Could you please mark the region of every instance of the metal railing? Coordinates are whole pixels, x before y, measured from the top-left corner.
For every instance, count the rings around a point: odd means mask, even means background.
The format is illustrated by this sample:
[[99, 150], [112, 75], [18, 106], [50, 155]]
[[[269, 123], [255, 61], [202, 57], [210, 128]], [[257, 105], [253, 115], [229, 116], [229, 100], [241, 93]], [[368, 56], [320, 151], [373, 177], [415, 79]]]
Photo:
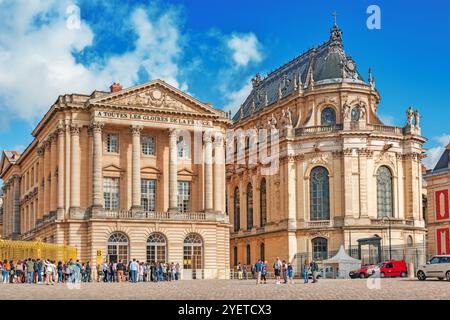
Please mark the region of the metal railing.
[[4, 259], [17, 261], [18, 260], [22, 260], [30, 258], [49, 259], [57, 261], [67, 261], [72, 258], [73, 259], [77, 259], [77, 248], [63, 245], [39, 242], [0, 240], [0, 258], [3, 262]]

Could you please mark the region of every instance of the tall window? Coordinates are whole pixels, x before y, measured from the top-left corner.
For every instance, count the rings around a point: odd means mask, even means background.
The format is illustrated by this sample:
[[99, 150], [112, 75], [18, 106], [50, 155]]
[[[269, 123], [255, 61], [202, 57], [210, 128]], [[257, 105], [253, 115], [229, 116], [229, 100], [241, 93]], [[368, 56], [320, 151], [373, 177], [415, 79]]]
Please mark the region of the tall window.
[[178, 153], [178, 157], [181, 158], [189, 158], [190, 156], [190, 147], [188, 142], [186, 141], [185, 140], [183, 136], [180, 136], [178, 141], [177, 143]]
[[265, 245], [266, 244], [262, 243], [260, 245], [260, 259], [263, 261], [265, 261]]
[[180, 212], [186, 212], [190, 211], [191, 207], [191, 183], [187, 181], [178, 181], [178, 208]]
[[119, 182], [119, 178], [104, 178], [104, 185], [103, 189], [104, 193], [104, 197], [105, 209], [108, 210], [118, 210], [119, 208], [119, 188], [120, 184]]
[[247, 244], [246, 250], [247, 256], [247, 265], [251, 265], [251, 249], [250, 244]]
[[142, 179], [141, 182], [141, 205], [145, 211], [156, 211], [156, 180]]
[[316, 167], [311, 171], [310, 184], [310, 220], [329, 220], [330, 216], [329, 211], [329, 177], [327, 169], [323, 167]]
[[236, 188], [234, 194], [234, 231], [237, 232], [240, 230], [240, 203], [239, 190], [240, 189]]
[[153, 137], [145, 136], [143, 136], [141, 145], [142, 147], [142, 154], [147, 155], [155, 155], [155, 141]]
[[335, 125], [336, 123], [336, 113], [334, 109], [330, 107], [326, 107], [326, 108], [322, 110], [321, 117], [321, 125], [324, 126]]
[[112, 133], [110, 133], [106, 135], [106, 152], [111, 153], [118, 153], [119, 151], [119, 138], [118, 134]]
[[234, 265], [235, 266], [239, 265], [238, 264], [238, 248], [235, 246], [233, 249]]
[[247, 186], [247, 230], [251, 230], [253, 226], [253, 192], [252, 185], [249, 183]]
[[166, 239], [163, 234], [154, 232], [150, 235], [147, 240], [147, 262], [160, 262], [165, 263], [167, 260], [167, 244]]
[[260, 186], [260, 225], [261, 227], [267, 224], [267, 197], [266, 184], [266, 180], [264, 179], [262, 179]]
[[312, 247], [313, 259], [316, 260], [323, 260], [328, 258], [328, 252], [327, 239], [323, 238], [316, 238], [312, 240]]
[[128, 252], [129, 244], [128, 237], [124, 234], [120, 232], [115, 232], [109, 237], [107, 245], [107, 257], [108, 262], [117, 262], [121, 259], [123, 263], [127, 263], [128, 259]]
[[184, 269], [198, 270], [202, 268], [202, 262], [203, 258], [202, 251], [203, 244], [202, 239], [198, 234], [190, 234], [184, 239], [183, 252], [183, 265]]
[[377, 200], [378, 214], [378, 218], [381, 218], [385, 216], [392, 217], [393, 215], [392, 182], [392, 176], [391, 172], [389, 168], [385, 166], [381, 166], [377, 172]]

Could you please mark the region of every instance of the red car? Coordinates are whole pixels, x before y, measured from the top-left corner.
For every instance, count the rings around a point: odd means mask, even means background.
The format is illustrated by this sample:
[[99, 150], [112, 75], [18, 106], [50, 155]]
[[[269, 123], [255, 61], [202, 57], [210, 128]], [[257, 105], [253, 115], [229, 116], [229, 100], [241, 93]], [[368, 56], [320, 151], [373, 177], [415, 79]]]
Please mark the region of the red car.
[[377, 265], [366, 265], [361, 268], [350, 272], [349, 275], [352, 278], [367, 278], [373, 274], [374, 273], [374, 269], [377, 268]]
[[380, 277], [406, 277], [408, 273], [407, 265], [405, 261], [403, 260], [392, 260], [380, 264], [378, 267], [377, 271], [380, 273]]

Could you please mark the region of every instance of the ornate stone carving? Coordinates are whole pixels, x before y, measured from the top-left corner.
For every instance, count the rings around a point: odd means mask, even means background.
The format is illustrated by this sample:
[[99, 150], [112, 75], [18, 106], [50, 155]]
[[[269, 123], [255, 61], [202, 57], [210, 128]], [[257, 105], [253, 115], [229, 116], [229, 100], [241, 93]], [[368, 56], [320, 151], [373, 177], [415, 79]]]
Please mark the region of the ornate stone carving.
[[103, 122], [95, 121], [90, 124], [89, 129], [93, 132], [102, 132], [103, 128], [104, 128], [104, 124]]
[[406, 112], [407, 118], [407, 125], [410, 126], [412, 125], [412, 120], [414, 113], [412, 107], [409, 107]]
[[310, 160], [309, 162], [312, 164], [324, 164], [328, 163], [328, 154], [315, 154]]
[[79, 135], [80, 133], [81, 128], [76, 124], [71, 124], [70, 129], [71, 136], [72, 135]]
[[169, 95], [164, 91], [155, 88], [147, 91], [144, 91], [124, 96], [125, 97], [115, 99], [110, 103], [117, 105], [133, 106], [140, 107], [148, 107], [170, 109], [182, 111], [186, 111], [190, 109], [185, 105], [179, 101], [175, 99]]
[[140, 135], [142, 130], [143, 130], [143, 126], [133, 125], [131, 126], [130, 127], [130, 131], [132, 134], [133, 135]]

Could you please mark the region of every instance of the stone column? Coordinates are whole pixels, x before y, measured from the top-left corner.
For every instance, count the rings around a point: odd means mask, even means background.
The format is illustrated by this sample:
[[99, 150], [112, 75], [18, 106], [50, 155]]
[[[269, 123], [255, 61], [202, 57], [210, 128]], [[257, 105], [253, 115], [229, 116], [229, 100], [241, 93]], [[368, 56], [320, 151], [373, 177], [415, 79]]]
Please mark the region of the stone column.
[[[92, 131], [93, 137], [93, 170], [92, 177], [93, 181], [92, 189], [93, 195], [92, 202], [93, 200], [92, 210], [95, 211], [102, 210], [104, 205], [103, 202], [103, 174], [102, 170], [103, 156], [102, 129], [103, 131], [104, 124], [100, 122], [93, 122], [90, 127]], [[95, 212], [92, 213], [95, 214]]]
[[12, 180], [13, 178], [13, 187], [12, 208], [13, 221], [12, 226], [12, 239], [18, 239], [20, 236], [20, 227], [21, 225], [20, 220], [21, 222], [20, 213], [20, 181], [21, 179], [19, 175], [13, 175]]
[[44, 207], [44, 203], [45, 193], [44, 189], [45, 183], [44, 175], [45, 157], [44, 158], [45, 152], [45, 147], [46, 146], [42, 145], [38, 147], [37, 151], [39, 158], [39, 162], [38, 183], [38, 199], [39, 199], [37, 211], [36, 220], [40, 219], [43, 217]]
[[132, 138], [132, 205], [131, 210], [142, 210], [141, 203], [141, 146], [140, 137], [143, 127], [134, 125], [130, 127]]
[[214, 210], [217, 212], [224, 213], [225, 208], [224, 207], [225, 189], [224, 185], [225, 177], [225, 153], [223, 140], [223, 136], [215, 136], [214, 147], [215, 159], [214, 164]]
[[44, 167], [43, 182], [44, 198], [42, 218], [46, 216], [49, 213], [50, 209], [50, 196], [51, 198], [50, 186], [51, 182], [49, 178], [49, 171], [51, 159], [50, 155], [51, 143], [48, 139], [44, 143], [45, 148], [44, 155]]
[[177, 178], [178, 162], [177, 137], [178, 137], [176, 129], [169, 129], [169, 212], [178, 212], [178, 199]]
[[204, 136], [204, 161], [205, 161], [204, 165], [204, 169], [205, 181], [204, 180], [205, 188], [204, 186], [205, 194], [205, 211], [213, 211], [213, 176], [212, 153], [212, 141], [211, 136], [207, 131]]
[[57, 129], [58, 141], [58, 185], [57, 212], [57, 216], [58, 220], [63, 219], [64, 217], [64, 170], [65, 172], [64, 163], [64, 155], [65, 149], [64, 142], [65, 130], [61, 127]]
[[57, 134], [53, 132], [50, 136], [50, 167], [49, 171], [50, 183], [50, 198], [49, 213], [57, 211], [57, 180], [55, 168], [57, 167]]
[[72, 146], [71, 155], [71, 192], [70, 211], [77, 211], [80, 207], [80, 157], [79, 142], [80, 128], [76, 125], [71, 125], [71, 148]]

